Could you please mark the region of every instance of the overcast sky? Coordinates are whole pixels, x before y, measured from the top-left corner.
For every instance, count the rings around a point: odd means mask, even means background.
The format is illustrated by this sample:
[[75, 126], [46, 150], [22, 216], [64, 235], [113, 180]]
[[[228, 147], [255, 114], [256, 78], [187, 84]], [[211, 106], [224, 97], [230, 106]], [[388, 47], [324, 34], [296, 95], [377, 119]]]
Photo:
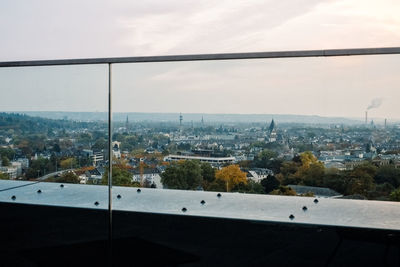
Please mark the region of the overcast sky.
[[[109, 1], [101, 0], [35, 1], [1, 0], [0, 5], [0, 61], [19, 60], [184, 54], [288, 50], [400, 46], [400, 0], [336, 0], [222, 1], [160, 1]], [[365, 109], [374, 98], [382, 99], [382, 105], [378, 108], [370, 110], [371, 116], [400, 118], [400, 110], [394, 101], [400, 97], [399, 56], [368, 56], [361, 57], [281, 59], [215, 62], [194, 62], [123, 65], [114, 66], [114, 107], [115, 111], [150, 112], [254, 113], [288, 113], [339, 116], [362, 117]], [[105, 66], [40, 67], [38, 68], [0, 69], [0, 110], [56, 110], [101, 111], [106, 110], [107, 71]]]

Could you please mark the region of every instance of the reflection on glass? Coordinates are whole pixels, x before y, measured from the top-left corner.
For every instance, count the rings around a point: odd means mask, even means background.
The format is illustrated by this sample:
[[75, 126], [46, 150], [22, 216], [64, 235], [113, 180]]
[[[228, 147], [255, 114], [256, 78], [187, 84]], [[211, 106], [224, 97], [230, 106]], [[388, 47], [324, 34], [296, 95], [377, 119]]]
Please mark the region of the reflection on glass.
[[4, 68], [0, 69], [0, 89], [3, 93], [0, 102], [0, 179], [86, 184], [85, 183], [97, 184], [101, 182], [101, 178], [104, 168], [107, 143], [107, 79], [105, 66], [64, 66], [60, 67], [42, 67]]
[[328, 58], [248, 60], [164, 63], [140, 63], [115, 65], [113, 77], [113, 129], [114, 185], [155, 188], [265, 194], [389, 200], [399, 200], [400, 172], [399, 142], [399, 108], [396, 102], [400, 95], [396, 87], [400, 79], [396, 73], [399, 57], [392, 56], [372, 56]]

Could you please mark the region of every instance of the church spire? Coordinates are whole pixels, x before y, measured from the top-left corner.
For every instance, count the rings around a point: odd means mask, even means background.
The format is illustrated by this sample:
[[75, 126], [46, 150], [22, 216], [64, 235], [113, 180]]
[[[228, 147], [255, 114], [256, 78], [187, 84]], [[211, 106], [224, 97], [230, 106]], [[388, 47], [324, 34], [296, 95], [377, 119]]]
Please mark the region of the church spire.
[[125, 127], [127, 131], [129, 127], [129, 122], [128, 115], [126, 117]]
[[273, 118], [272, 120], [269, 127], [269, 131], [272, 132], [274, 129], [275, 131], [275, 123]]

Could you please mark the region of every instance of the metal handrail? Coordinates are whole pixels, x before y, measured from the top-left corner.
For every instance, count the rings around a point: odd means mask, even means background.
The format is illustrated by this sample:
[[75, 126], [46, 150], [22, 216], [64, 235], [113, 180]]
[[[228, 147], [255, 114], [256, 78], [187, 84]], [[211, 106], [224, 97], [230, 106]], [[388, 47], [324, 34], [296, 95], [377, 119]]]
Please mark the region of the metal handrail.
[[284, 51], [268, 52], [231, 53], [211, 54], [174, 55], [158, 56], [123, 57], [101, 58], [66, 59], [52, 60], [11, 61], [0, 62], [0, 67], [17, 67], [40, 66], [69, 65], [96, 64], [134, 63], [155, 62], [193, 61], [222, 60], [254, 59], [271, 58], [285, 58], [308, 57], [320, 57], [343, 56], [379, 55], [392, 54], [400, 54], [400, 47], [383, 47], [381, 48], [365, 48], [343, 49], [315, 50]]

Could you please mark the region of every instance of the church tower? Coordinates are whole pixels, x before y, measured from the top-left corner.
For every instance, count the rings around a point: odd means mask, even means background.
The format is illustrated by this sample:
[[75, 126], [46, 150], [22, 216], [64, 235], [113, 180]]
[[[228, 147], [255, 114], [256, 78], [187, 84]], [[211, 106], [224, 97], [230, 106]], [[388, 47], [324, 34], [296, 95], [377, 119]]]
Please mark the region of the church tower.
[[128, 116], [127, 114], [125, 125], [126, 131], [128, 131], [129, 127], [129, 123]]
[[277, 137], [276, 126], [273, 118], [272, 120], [269, 127], [269, 133], [268, 133], [269, 135], [267, 140], [270, 142], [275, 142], [277, 141]]

